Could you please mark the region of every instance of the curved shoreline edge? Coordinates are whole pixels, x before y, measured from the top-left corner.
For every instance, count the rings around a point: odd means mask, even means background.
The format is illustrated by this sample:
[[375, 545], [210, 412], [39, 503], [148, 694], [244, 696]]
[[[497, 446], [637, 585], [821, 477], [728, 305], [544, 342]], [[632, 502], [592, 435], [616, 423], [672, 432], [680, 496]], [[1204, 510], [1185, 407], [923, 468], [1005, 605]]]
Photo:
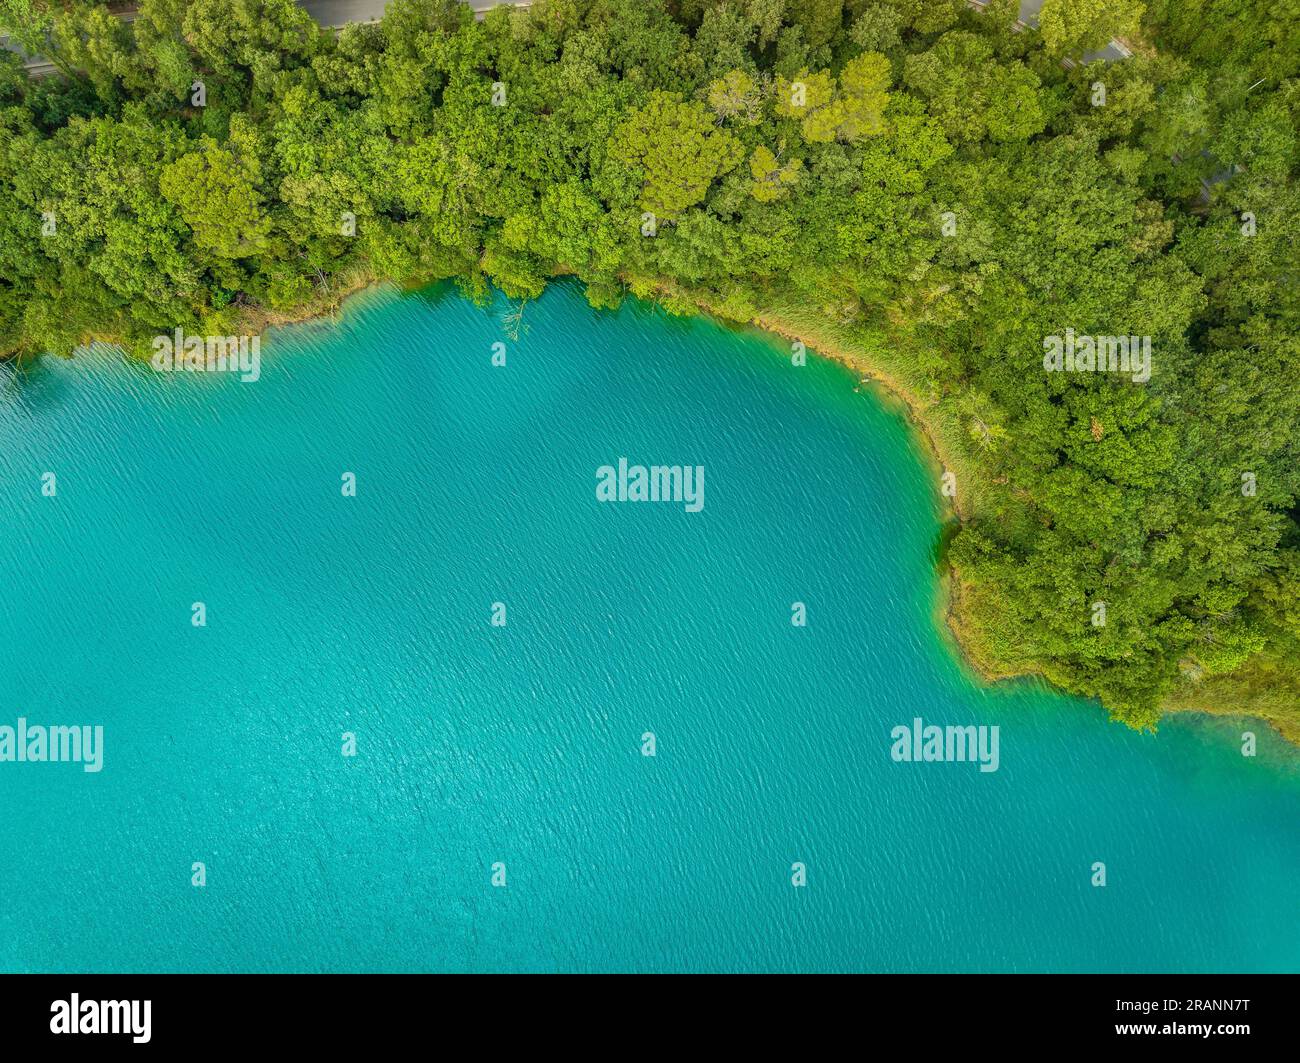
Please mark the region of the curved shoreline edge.
[[[941, 530], [960, 526], [971, 516], [970, 479], [965, 474], [970, 465], [955, 445], [948, 445], [925, 400], [904, 380], [843, 339], [833, 335], [834, 323], [797, 321], [775, 309], [756, 309], [746, 320], [738, 320], [701, 295], [664, 282], [641, 280], [641, 287], [689, 304], [695, 312], [723, 328], [749, 329], [805, 345], [809, 354], [839, 363], [872, 386], [878, 400], [901, 409], [910, 428], [924, 444], [917, 450], [936, 472], [959, 469], [957, 495], [940, 503]], [[964, 622], [962, 605], [969, 589], [948, 560], [941, 558], [935, 568], [943, 568], [933, 613], [936, 628], [968, 676], [985, 687], [1019, 679], [1038, 680], [1063, 696], [1090, 701], [1105, 712], [1104, 703], [1058, 686], [1041, 671], [1000, 669], [979, 653], [972, 633]], [[245, 307], [243, 323], [255, 332], [315, 322], [338, 322], [350, 303], [386, 286], [406, 295], [440, 283], [404, 285], [363, 270], [341, 278], [338, 288], [290, 311], [278, 312]], [[1185, 699], [1176, 702], [1171, 695], [1159, 706], [1163, 717], [1174, 713], [1227, 720], [1257, 721], [1272, 730], [1293, 748], [1300, 750], [1300, 729], [1286, 720], [1234, 708], [1215, 708]], [[86, 343], [116, 343], [111, 336], [86, 337]], [[578, 279], [562, 269], [551, 276], [553, 280]], [[650, 301], [630, 290], [627, 297]]]
[[[795, 323], [777, 311], [757, 310], [746, 324], [769, 334], [804, 343], [810, 353], [840, 363], [874, 386], [877, 397], [901, 407], [909, 425], [923, 443], [920, 450], [935, 472], [961, 468], [956, 496], [941, 505], [945, 528], [950, 520], [959, 528], [970, 516], [968, 462], [947, 445], [942, 431], [930, 415], [925, 400], [899, 376], [872, 360], [865, 349], [855, 349], [831, 334], [832, 327]], [[1103, 702], [1062, 689], [1043, 673], [1032, 670], [1015, 671], [999, 668], [981, 655], [965, 622], [962, 607], [968, 588], [955, 568], [945, 559], [939, 559], [943, 571], [937, 595], [936, 626], [969, 676], [986, 687], [1018, 679], [1035, 679], [1062, 695], [1088, 701], [1107, 713]], [[1288, 721], [1230, 707], [1216, 708], [1170, 694], [1159, 706], [1163, 717], [1175, 714], [1224, 720], [1256, 721], [1272, 730], [1293, 748], [1300, 749], [1300, 730]], [[694, 303], [704, 315], [724, 326], [735, 322], [703, 298], [680, 290], [673, 291]]]

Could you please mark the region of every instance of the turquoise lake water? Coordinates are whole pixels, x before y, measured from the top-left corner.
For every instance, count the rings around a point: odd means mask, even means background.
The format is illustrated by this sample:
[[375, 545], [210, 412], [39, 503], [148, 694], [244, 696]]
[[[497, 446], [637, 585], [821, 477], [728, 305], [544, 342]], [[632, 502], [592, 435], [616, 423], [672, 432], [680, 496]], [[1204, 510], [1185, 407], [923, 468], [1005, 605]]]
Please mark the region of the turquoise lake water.
[[[238, 971], [1300, 970], [1300, 760], [1261, 726], [1259, 757], [1240, 755], [1241, 723], [1185, 717], [1143, 736], [1108, 722], [1100, 708], [1027, 683], [984, 690], [965, 673], [936, 625], [937, 482], [904, 418], [831, 362], [792, 367], [784, 342], [630, 304], [617, 313], [594, 313], [567, 283], [527, 306], [517, 340], [504, 331], [505, 299], [484, 310], [447, 291], [366, 293], [337, 320], [278, 330], [265, 339], [261, 380], [156, 372], [104, 352], [0, 374], [0, 724], [103, 724], [104, 768], [0, 762], [0, 969]], [[1000, 766], [893, 763], [889, 730], [912, 721], [1000, 726]], [[618, 461], [705, 466], [705, 508], [596, 501], [596, 470]], [[807, 627], [791, 625], [792, 602], [806, 603]], [[1106, 863], [1107, 886], [1090, 885], [1093, 862]], [[42, 474], [57, 474], [57, 496], [41, 496]], [[343, 472], [357, 474], [356, 497], [340, 493]], [[356, 757], [341, 755], [342, 733], [356, 733]], [[207, 886], [191, 886], [193, 862], [206, 864]], [[491, 626], [492, 603], [506, 603], [506, 626]], [[195, 601], [206, 604], [207, 627], [190, 624]], [[806, 865], [807, 886], [791, 886], [793, 863]], [[490, 364], [496, 341], [508, 348], [505, 368]], [[656, 756], [641, 755], [643, 732], [656, 735]]]

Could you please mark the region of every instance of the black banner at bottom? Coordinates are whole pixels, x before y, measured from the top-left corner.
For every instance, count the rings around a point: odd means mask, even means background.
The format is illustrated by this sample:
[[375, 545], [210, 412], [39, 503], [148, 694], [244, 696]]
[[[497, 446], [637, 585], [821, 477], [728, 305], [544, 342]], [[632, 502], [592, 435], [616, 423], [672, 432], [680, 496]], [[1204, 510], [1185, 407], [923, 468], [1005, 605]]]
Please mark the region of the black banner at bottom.
[[15, 1049], [205, 1050], [251, 1047], [398, 1050], [422, 1041], [430, 1046], [478, 1043], [486, 1054], [518, 1048], [573, 1052], [637, 1050], [698, 1053], [715, 1045], [732, 1055], [752, 1044], [763, 1052], [813, 1050], [824, 1044], [931, 1048], [1084, 1048], [1130, 1045], [1142, 1051], [1202, 1044], [1220, 1052], [1238, 1049], [1293, 1049], [1300, 977], [1288, 975], [1007, 975], [684, 976], [214, 975], [50, 975], [0, 975], [0, 1025], [7, 1054]]

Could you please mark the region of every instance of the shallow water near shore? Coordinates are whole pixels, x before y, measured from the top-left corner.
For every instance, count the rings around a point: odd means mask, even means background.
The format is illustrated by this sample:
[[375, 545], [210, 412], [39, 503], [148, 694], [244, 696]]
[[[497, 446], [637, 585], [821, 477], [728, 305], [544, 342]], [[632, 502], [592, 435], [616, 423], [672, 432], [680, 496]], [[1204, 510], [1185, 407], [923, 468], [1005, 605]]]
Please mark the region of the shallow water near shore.
[[[0, 970], [255, 971], [1294, 970], [1300, 967], [1300, 767], [1296, 752], [1259, 724], [1260, 756], [1240, 756], [1241, 723], [1186, 716], [1144, 736], [1108, 722], [1101, 709], [1027, 681], [989, 689], [971, 679], [936, 626], [937, 485], [904, 418], [828, 360], [791, 367], [785, 342], [630, 302], [618, 312], [593, 312], [566, 282], [526, 306], [517, 339], [506, 334], [507, 300], [479, 309], [446, 288], [406, 295], [378, 288], [351, 302], [340, 318], [276, 330], [263, 341], [261, 378], [157, 373], [105, 351], [0, 373], [0, 724], [104, 725], [103, 767], [0, 762]], [[705, 466], [705, 506], [597, 502], [596, 469], [623, 457], [634, 463]], [[1000, 765], [893, 763], [890, 729], [913, 722], [999, 726]], [[791, 626], [792, 602], [806, 603], [807, 627]], [[1089, 884], [1095, 861], [1106, 863], [1106, 888]], [[356, 757], [340, 755], [343, 732], [356, 733]], [[340, 493], [342, 473], [356, 473], [356, 498]], [[191, 626], [191, 603], [202, 601], [208, 626]], [[206, 864], [207, 886], [191, 886], [193, 862]], [[507, 625], [491, 626], [493, 602], [506, 603]], [[41, 496], [46, 471], [57, 474], [57, 496]], [[806, 865], [807, 886], [791, 886], [793, 863]]]

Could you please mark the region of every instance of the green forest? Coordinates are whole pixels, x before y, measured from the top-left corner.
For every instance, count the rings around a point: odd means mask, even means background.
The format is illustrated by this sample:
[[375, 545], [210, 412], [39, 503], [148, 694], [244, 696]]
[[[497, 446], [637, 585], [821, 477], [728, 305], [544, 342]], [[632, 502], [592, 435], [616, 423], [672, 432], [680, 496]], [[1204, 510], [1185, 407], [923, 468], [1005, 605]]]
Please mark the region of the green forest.
[[[1006, 0], [564, 0], [474, 14], [450, 0], [393, 0], [381, 23], [325, 31], [289, 0], [143, 0], [133, 21], [103, 4], [0, 0], [0, 29], [55, 71], [33, 79], [14, 52], [0, 53], [0, 344], [4, 356], [67, 355], [89, 340], [112, 340], [138, 356], [163, 332], [231, 333], [314, 312], [376, 278], [413, 286], [449, 279], [480, 301], [495, 287], [522, 306], [557, 276], [576, 277], [597, 309], [633, 296], [738, 322], [779, 323], [814, 347], [833, 345], [908, 393], [955, 483], [956, 523], [941, 548], [952, 575], [950, 618], [971, 658], [989, 675], [1037, 673], [1142, 728], [1173, 706], [1262, 716], [1300, 737], [1300, 294], [1300, 0], [1045, 0], [1038, 27], [1022, 26]], [[1150, 337], [1151, 375], [1045, 370], [1045, 339], [1065, 335]], [[1110, 63], [1086, 58], [1114, 37], [1132, 54]]]

